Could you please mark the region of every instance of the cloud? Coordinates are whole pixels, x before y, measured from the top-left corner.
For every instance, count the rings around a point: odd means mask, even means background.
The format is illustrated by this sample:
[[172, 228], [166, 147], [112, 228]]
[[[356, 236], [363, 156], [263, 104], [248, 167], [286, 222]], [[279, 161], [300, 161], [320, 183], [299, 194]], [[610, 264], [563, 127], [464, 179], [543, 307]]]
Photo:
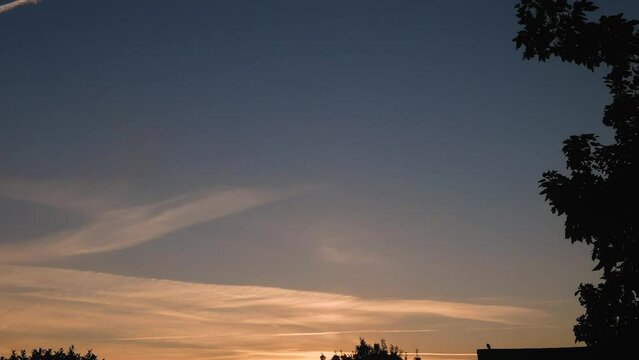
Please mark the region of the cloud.
[[362, 329], [358, 330], [351, 330], [333, 331], [311, 332], [282, 333], [276, 334], [278, 336], [324, 336], [328, 335], [351, 334], [359, 334], [382, 333], [411, 333], [430, 332], [439, 331], [432, 329]]
[[[0, 264], [0, 336], [12, 341], [11, 345], [32, 344], [51, 346], [72, 342], [80, 347], [86, 344], [110, 360], [119, 360], [138, 354], [138, 358], [167, 358], [179, 352], [179, 357], [198, 358], [245, 358], [248, 352], [269, 354], [273, 359], [302, 358], [312, 351], [315, 357], [322, 351], [331, 351], [338, 342], [368, 332], [393, 333], [430, 332], [434, 329], [411, 329], [403, 323], [406, 318], [423, 321], [447, 318], [472, 324], [478, 321], [496, 324], [534, 324], [543, 322], [545, 314], [539, 310], [518, 307], [482, 305], [457, 302], [405, 299], [369, 299], [353, 296], [321, 292], [303, 291], [269, 287], [203, 284], [123, 276], [83, 271]], [[47, 345], [54, 338], [58, 343]]]
[[40, 0], [16, 0], [9, 3], [2, 5], [0, 5], [0, 14], [6, 12], [7, 12], [21, 6], [28, 5], [32, 5], [36, 4], [40, 2]]
[[[89, 217], [89, 221], [80, 228], [48, 235], [28, 244], [18, 243], [7, 244], [0, 246], [0, 262], [21, 262], [84, 254], [114, 251], [136, 246], [184, 228], [226, 216], [240, 213], [294, 194], [298, 190], [278, 192], [246, 188], [231, 188], [193, 192], [165, 200], [137, 206], [126, 206], [118, 205], [117, 197], [104, 195], [105, 191], [99, 192], [94, 189], [57, 182], [47, 182], [40, 184], [24, 182], [5, 182], [1, 195], [62, 208], [83, 212]], [[101, 187], [102, 191], [111, 187]]]

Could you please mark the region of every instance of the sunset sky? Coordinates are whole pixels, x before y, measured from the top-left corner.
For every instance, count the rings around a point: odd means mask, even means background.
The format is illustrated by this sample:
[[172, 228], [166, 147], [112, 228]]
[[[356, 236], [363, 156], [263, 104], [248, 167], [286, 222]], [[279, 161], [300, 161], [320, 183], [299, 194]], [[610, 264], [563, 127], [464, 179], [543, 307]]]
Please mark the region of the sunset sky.
[[[588, 247], [564, 241], [562, 219], [551, 214], [536, 185], [544, 170], [564, 168], [560, 141], [572, 134], [591, 132], [611, 136], [601, 123], [603, 108], [610, 99], [598, 73], [553, 61], [542, 63], [523, 61], [511, 40], [518, 30], [512, 1], [342, 1], [255, 1], [74, 0], [0, 1], [0, 356], [12, 349], [76, 345], [81, 351], [90, 348], [107, 360], [142, 359], [318, 359], [320, 354], [352, 350], [361, 336], [372, 342], [382, 338], [412, 353], [418, 347], [423, 359], [475, 359], [476, 348], [572, 346], [574, 320], [582, 311], [574, 294], [579, 283], [596, 280]], [[601, 2], [603, 12], [639, 17], [639, 1]]]

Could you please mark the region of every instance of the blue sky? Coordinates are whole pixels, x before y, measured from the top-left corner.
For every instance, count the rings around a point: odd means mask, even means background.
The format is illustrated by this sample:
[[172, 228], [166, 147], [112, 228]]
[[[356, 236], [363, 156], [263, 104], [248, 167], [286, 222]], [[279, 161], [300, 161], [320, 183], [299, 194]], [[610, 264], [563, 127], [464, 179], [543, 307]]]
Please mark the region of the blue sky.
[[[38, 315], [37, 308], [51, 306], [50, 314], [73, 314], [73, 305], [56, 308], [60, 299], [47, 293], [47, 277], [68, 276], [70, 282], [59, 285], [82, 288], [93, 282], [120, 283], [173, 280], [185, 286], [256, 286], [279, 300], [282, 291], [310, 291], [321, 296], [352, 296], [373, 309], [367, 316], [312, 322], [289, 330], [284, 323], [278, 333], [342, 333], [287, 337], [287, 341], [257, 340], [249, 346], [277, 358], [314, 356], [315, 352], [351, 347], [359, 336], [383, 337], [406, 348], [427, 348], [436, 353], [469, 353], [491, 340], [502, 346], [570, 346], [574, 319], [581, 311], [573, 295], [578, 283], [593, 280], [588, 249], [563, 240], [562, 219], [553, 216], [538, 194], [537, 182], [544, 170], [564, 168], [560, 141], [572, 134], [592, 132], [610, 136], [599, 121], [608, 98], [600, 73], [553, 61], [542, 63], [523, 61], [511, 40], [518, 29], [511, 1], [115, 1], [46, 0], [0, 13], [0, 248], [5, 271], [0, 304], [20, 304], [20, 298], [32, 305], [9, 319], [17, 324]], [[126, 316], [141, 327], [131, 334], [113, 334], [118, 322], [74, 342], [100, 349], [109, 360], [148, 350], [150, 336], [160, 342], [170, 335], [144, 333], [149, 320], [134, 312]], [[461, 304], [476, 312], [476, 305], [500, 306], [495, 323], [472, 316], [461, 319], [448, 312], [425, 318], [420, 303], [412, 313], [381, 315], [374, 309], [387, 299]], [[77, 340], [78, 328], [73, 321], [63, 331], [54, 324], [30, 338], [4, 326], [0, 349]], [[602, 12], [639, 15], [639, 6], [631, 1], [602, 2]], [[194, 356], [214, 357], [197, 344], [160, 343], [165, 349], [192, 349]], [[11, 290], [16, 276], [40, 291], [35, 295]], [[214, 331], [234, 328], [245, 319], [240, 316], [215, 324]], [[356, 333], [377, 325], [402, 332]], [[181, 303], [170, 311], [191, 311], [202, 303]], [[240, 358], [243, 341], [228, 339]], [[256, 328], [239, 328], [237, 333], [249, 337]], [[531, 329], [518, 322], [523, 311], [528, 317]], [[111, 312], [121, 310], [122, 302], [113, 300]], [[92, 310], [96, 320], [106, 313]]]

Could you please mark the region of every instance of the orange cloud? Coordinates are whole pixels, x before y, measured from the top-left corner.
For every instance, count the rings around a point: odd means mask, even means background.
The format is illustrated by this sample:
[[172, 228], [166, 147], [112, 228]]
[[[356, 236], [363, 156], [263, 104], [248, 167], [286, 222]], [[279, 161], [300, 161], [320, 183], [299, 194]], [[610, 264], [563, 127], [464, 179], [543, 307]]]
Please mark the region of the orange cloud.
[[[56, 340], [62, 343], [88, 344], [110, 360], [124, 359], [137, 352], [139, 358], [163, 358], [182, 350], [181, 357], [204, 358], [245, 358], [248, 351], [269, 354], [273, 359], [304, 358], [313, 349], [315, 358], [333, 336], [355, 332], [354, 327], [391, 333], [429, 330], [408, 330], [402, 319], [428, 317], [490, 322], [498, 324], [539, 324], [546, 315], [540, 310], [508, 306], [498, 306], [427, 300], [389, 299], [368, 299], [355, 296], [267, 287], [203, 284], [122, 276], [84, 271], [22, 266], [0, 265], [0, 310], [3, 321], [0, 325], [0, 333], [4, 339], [15, 339], [15, 343], [42, 346], [42, 342]], [[316, 341], [319, 335], [327, 335], [327, 341]], [[312, 339], [303, 333], [317, 335]], [[169, 351], [156, 353], [160, 348]]]

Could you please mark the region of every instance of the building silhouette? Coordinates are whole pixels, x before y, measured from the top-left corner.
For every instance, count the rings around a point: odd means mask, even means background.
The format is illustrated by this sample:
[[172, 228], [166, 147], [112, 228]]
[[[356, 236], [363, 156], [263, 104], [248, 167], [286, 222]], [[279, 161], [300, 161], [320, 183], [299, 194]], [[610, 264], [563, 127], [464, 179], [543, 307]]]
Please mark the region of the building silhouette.
[[532, 348], [510, 349], [496, 349], [492, 348], [484, 349], [478, 349], [477, 354], [478, 360], [537, 360], [541, 359], [546, 360], [594, 360], [595, 358], [593, 351], [586, 347], [564, 347], [560, 348]]

